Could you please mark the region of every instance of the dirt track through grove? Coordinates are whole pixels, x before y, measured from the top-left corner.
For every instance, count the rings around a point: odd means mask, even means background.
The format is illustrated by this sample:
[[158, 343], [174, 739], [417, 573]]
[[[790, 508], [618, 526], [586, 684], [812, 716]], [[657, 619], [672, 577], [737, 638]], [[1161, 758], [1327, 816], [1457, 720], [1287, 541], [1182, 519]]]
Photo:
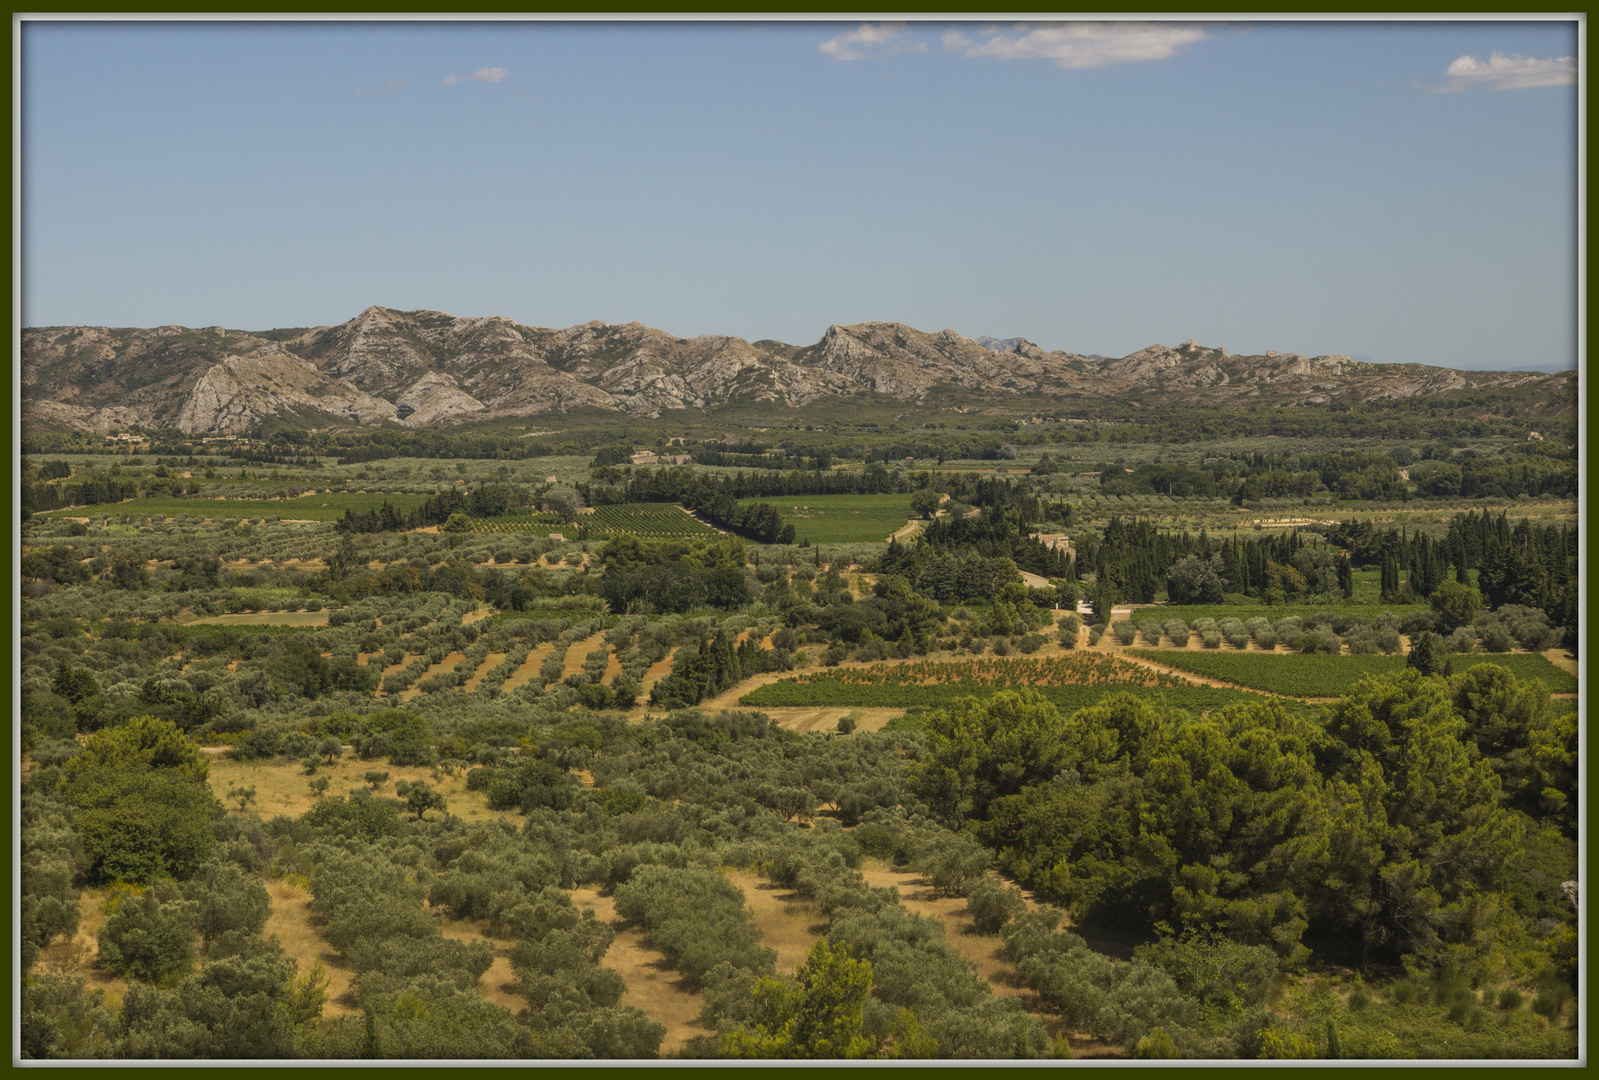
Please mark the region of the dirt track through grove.
[[592, 908], [597, 918], [616, 929], [616, 937], [602, 961], [603, 965], [616, 971], [623, 979], [626, 990], [619, 1004], [637, 1007], [651, 1019], [664, 1025], [668, 1030], [660, 1048], [660, 1057], [669, 1057], [692, 1036], [709, 1033], [696, 1019], [704, 1006], [703, 995], [684, 986], [679, 976], [667, 963], [663, 955], [649, 946], [640, 930], [628, 926], [617, 917], [613, 899], [590, 887], [571, 891], [572, 900], [580, 909]]

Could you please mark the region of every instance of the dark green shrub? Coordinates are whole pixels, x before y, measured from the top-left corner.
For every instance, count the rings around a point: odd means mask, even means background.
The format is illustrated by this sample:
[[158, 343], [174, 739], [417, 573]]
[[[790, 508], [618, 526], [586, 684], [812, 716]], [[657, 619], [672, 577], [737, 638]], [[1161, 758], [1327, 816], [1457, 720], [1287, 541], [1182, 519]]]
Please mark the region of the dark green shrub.
[[967, 890], [968, 911], [979, 933], [993, 935], [999, 934], [1005, 924], [1026, 910], [1026, 904], [1020, 890], [1012, 886], [1006, 886], [985, 877], [974, 881]]
[[140, 892], [123, 895], [98, 934], [100, 964], [110, 972], [153, 982], [188, 969], [194, 958], [193, 926], [196, 905], [184, 900], [176, 884], [163, 879]]

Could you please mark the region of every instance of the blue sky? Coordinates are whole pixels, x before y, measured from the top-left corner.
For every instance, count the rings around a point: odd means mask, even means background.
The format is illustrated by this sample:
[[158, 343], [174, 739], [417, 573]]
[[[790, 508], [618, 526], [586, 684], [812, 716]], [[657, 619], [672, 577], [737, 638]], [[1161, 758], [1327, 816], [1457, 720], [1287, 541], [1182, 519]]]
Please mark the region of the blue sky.
[[538, 326], [638, 320], [682, 336], [715, 332], [809, 344], [830, 324], [874, 320], [1032, 340], [1047, 348], [1113, 355], [1189, 339], [1239, 352], [1290, 351], [1485, 369], [1575, 362], [1576, 31], [1572, 23], [991, 24], [945, 20], [904, 25], [847, 23], [24, 23], [23, 33], [23, 320], [26, 325], [218, 325], [248, 329], [340, 323], [372, 304], [514, 318]]

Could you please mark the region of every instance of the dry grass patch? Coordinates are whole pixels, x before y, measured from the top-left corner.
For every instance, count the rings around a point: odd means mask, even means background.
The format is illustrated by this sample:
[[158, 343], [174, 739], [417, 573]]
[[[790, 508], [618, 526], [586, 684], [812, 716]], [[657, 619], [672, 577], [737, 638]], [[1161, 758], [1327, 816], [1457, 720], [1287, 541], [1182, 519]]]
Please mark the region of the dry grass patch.
[[616, 929], [616, 936], [602, 963], [622, 976], [626, 989], [620, 1004], [637, 1007], [652, 1020], [665, 1026], [667, 1030], [659, 1051], [661, 1057], [669, 1057], [693, 1036], [710, 1032], [696, 1021], [704, 1005], [702, 995], [684, 986], [662, 954], [648, 946], [642, 932], [627, 925], [617, 917], [613, 899], [591, 888], [574, 889], [570, 895], [579, 909], [592, 908], [597, 918]]
[[366, 761], [347, 755], [331, 765], [321, 764], [314, 775], [306, 775], [302, 766], [294, 762], [244, 762], [221, 758], [212, 760], [208, 781], [215, 795], [236, 814], [237, 801], [227, 797], [228, 789], [254, 786], [256, 793], [253, 809], [265, 820], [280, 814], [298, 818], [317, 801], [309, 785], [317, 776], [329, 777], [328, 796], [343, 796], [353, 789], [368, 787], [364, 777], [367, 771], [388, 772], [389, 779], [376, 794], [391, 797], [397, 781], [425, 781], [447, 799], [448, 811], [470, 822], [500, 818], [520, 823], [520, 814], [488, 809], [485, 792], [468, 791], [463, 774], [436, 774], [427, 766], [395, 766], [379, 760]]
[[39, 959], [31, 970], [85, 978], [86, 988], [105, 990], [108, 1007], [118, 1009], [129, 984], [127, 979], [113, 976], [98, 967], [98, 934], [106, 919], [103, 905], [109, 891], [106, 887], [83, 889], [79, 895], [80, 921], [76, 932], [69, 939], [57, 939], [41, 951]]
[[269, 937], [276, 936], [285, 953], [297, 962], [299, 975], [304, 975], [320, 960], [329, 977], [324, 1016], [339, 1016], [357, 1011], [352, 992], [354, 973], [348, 968], [345, 959], [321, 936], [310, 913], [311, 893], [288, 881], [269, 881], [266, 885], [272, 907], [262, 935]]
[[779, 972], [790, 973], [804, 964], [808, 950], [828, 929], [828, 919], [814, 902], [756, 875], [738, 870], [723, 870], [724, 875], [743, 891], [749, 909], [762, 935], [762, 943], [777, 952], [776, 968]]
[[543, 662], [555, 649], [555, 642], [545, 642], [533, 648], [522, 665], [517, 668], [504, 682], [501, 687], [502, 691], [508, 693], [527, 684], [537, 677]]
[[836, 731], [838, 722], [842, 717], [851, 715], [856, 719], [857, 731], [874, 732], [881, 730], [888, 721], [904, 714], [904, 708], [828, 706], [819, 708], [801, 707], [761, 707], [759, 711], [767, 715], [782, 728], [802, 733], [811, 731], [826, 732]]
[[519, 983], [508, 956], [514, 942], [492, 937], [482, 921], [467, 918], [457, 919], [451, 918], [444, 907], [429, 908], [438, 917], [443, 937], [470, 945], [479, 941], [487, 942], [494, 950], [494, 960], [488, 971], [480, 979], [476, 989], [486, 1001], [504, 1007], [515, 1015], [527, 1007], [527, 1002], [517, 991]]
[[484, 660], [463, 685], [462, 689], [466, 692], [474, 691], [489, 672], [493, 670], [506, 659], [509, 653], [490, 653], [485, 656]]

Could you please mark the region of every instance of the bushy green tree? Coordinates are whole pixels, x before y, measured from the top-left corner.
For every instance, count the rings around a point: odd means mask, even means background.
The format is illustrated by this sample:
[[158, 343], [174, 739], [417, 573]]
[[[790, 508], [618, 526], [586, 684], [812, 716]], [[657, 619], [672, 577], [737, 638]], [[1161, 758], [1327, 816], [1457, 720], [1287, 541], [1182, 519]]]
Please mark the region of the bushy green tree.
[[991, 802], [1055, 775], [1070, 752], [1065, 742], [1066, 728], [1056, 707], [1034, 691], [1002, 692], [982, 701], [971, 698], [958, 699], [950, 708], [929, 713], [924, 725], [930, 745], [928, 756], [911, 768], [911, 782], [916, 792], [948, 823], [956, 827], [967, 817], [984, 818]]
[[194, 958], [195, 904], [185, 901], [176, 883], [161, 879], [142, 891], [124, 895], [101, 928], [98, 937], [100, 963], [110, 972], [154, 982], [188, 969]]
[[750, 1023], [721, 1036], [721, 1056], [733, 1058], [863, 1058], [874, 1050], [873, 1041], [863, 1035], [864, 1007], [871, 988], [871, 963], [852, 958], [848, 944], [832, 945], [826, 938], [818, 940], [809, 950], [805, 964], [795, 972], [793, 981], [771, 978], [759, 979], [752, 988], [753, 1014]]
[[193, 904], [193, 925], [208, 945], [229, 930], [255, 935], [261, 932], [270, 914], [270, 898], [260, 879], [246, 874], [235, 863], [216, 861], [205, 865], [182, 886], [183, 896]]

